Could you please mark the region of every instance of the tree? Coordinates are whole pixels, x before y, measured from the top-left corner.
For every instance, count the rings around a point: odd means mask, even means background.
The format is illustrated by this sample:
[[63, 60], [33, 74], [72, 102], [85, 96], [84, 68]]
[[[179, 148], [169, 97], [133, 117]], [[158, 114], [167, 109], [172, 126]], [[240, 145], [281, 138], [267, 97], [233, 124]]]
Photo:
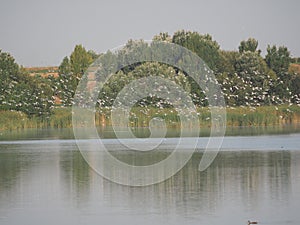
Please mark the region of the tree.
[[93, 61], [92, 55], [87, 52], [85, 48], [81, 45], [76, 45], [73, 52], [71, 53], [70, 58], [71, 71], [75, 76], [79, 76], [80, 79], [81, 77], [85, 71]]
[[[99, 100], [98, 102], [100, 106], [112, 106], [119, 92], [127, 85], [131, 82], [137, 79], [142, 78], [149, 76], [156, 76], [164, 78], [173, 82], [177, 84], [183, 88], [186, 92], [191, 93], [191, 87], [188, 81], [188, 77], [186, 76], [180, 71], [168, 65], [156, 62], [144, 62], [137, 65], [129, 71], [125, 71], [121, 70], [109, 78], [108, 82], [104, 85], [99, 96]], [[153, 97], [148, 97], [137, 104], [144, 105], [149, 105], [153, 106], [157, 105], [160, 101], [157, 97], [151, 96]], [[177, 98], [171, 95], [175, 93], [170, 93], [170, 98]], [[161, 88], [166, 90], [169, 88], [166, 86]]]
[[55, 94], [60, 98], [63, 105], [67, 106], [71, 105], [71, 101], [73, 97], [75, 88], [76, 88], [77, 84], [77, 82], [74, 76], [72, 76], [72, 71], [71, 64], [69, 59], [70, 58], [66, 56], [61, 63], [58, 70], [59, 74], [59, 78], [55, 81], [54, 89], [55, 87]]
[[300, 64], [300, 57], [295, 57], [291, 59], [291, 63], [293, 63]]
[[160, 32], [159, 34], [154, 36], [153, 39], [153, 41], [163, 41], [171, 43], [172, 41], [172, 37], [167, 33], [169, 32]]
[[292, 101], [297, 104], [299, 105], [300, 103], [300, 75], [298, 74], [294, 74], [291, 80], [291, 91], [293, 96]]
[[259, 56], [258, 54], [254, 52], [246, 51], [247, 52], [243, 52], [237, 60], [235, 67], [236, 71], [242, 77], [246, 79], [251, 79], [260, 69], [260, 63]]
[[267, 53], [265, 59], [265, 60], [267, 64], [277, 75], [281, 77], [287, 74], [291, 60], [290, 53], [287, 48], [288, 47], [280, 46], [278, 49], [276, 45], [271, 46], [269, 44], [267, 48]]
[[58, 69], [59, 74], [62, 74], [67, 75], [71, 73], [71, 65], [68, 57], [66, 56], [61, 63]]
[[93, 62], [95, 60], [99, 57], [99, 53], [98, 55], [95, 51], [91, 50], [88, 50], [88, 53], [91, 57]]
[[49, 84], [46, 79], [39, 77], [30, 77], [26, 71], [17, 64], [12, 56], [8, 53], [4, 53], [0, 51], [0, 77], [1, 81], [0, 86], [0, 109], [5, 110], [15, 110], [24, 112], [30, 115], [46, 116], [49, 115], [53, 105], [52, 96], [53, 96], [53, 92]]
[[211, 70], [215, 71], [217, 70], [217, 66], [219, 62], [219, 50], [220, 46], [219, 45], [216, 41], [212, 40], [212, 36], [208, 35], [210, 34], [201, 35], [199, 34], [200, 33], [181, 30], [174, 33], [172, 40], [173, 43], [183, 46], [195, 53], [208, 65]]
[[278, 49], [276, 45], [272, 46], [268, 45], [265, 60], [270, 69], [271, 69], [277, 74], [278, 78], [276, 82], [276, 84], [274, 88], [274, 93], [279, 96], [279, 97], [282, 101], [283, 104], [283, 102], [287, 102], [289, 101], [291, 97], [291, 93], [290, 89], [291, 85], [291, 80], [292, 80], [291, 76], [288, 72], [289, 67], [291, 60], [290, 53], [287, 48], [288, 47], [280, 46]]
[[222, 51], [219, 51], [220, 58], [218, 66], [218, 72], [221, 73], [230, 73], [232, 74], [236, 72], [235, 69], [236, 64], [237, 60], [240, 56], [240, 53], [236, 51], [226, 51], [220, 50]]
[[15, 59], [8, 53], [2, 52], [0, 48], [0, 50], [0, 98], [0, 103], [2, 99], [3, 102], [5, 97], [5, 96], [11, 88], [13, 88], [15, 84], [19, 77], [19, 67], [17, 63], [15, 63]]
[[275, 82], [277, 78], [276, 74], [270, 70], [261, 56], [256, 52], [247, 51], [243, 52], [237, 60], [235, 68], [238, 75], [242, 80], [242, 85], [239, 87], [246, 91], [240, 97], [244, 98], [244, 101], [240, 104], [259, 105], [262, 103], [267, 104], [271, 103], [271, 98], [274, 92]]
[[71, 106], [73, 103], [73, 98], [78, 84], [84, 73], [97, 56], [95, 52], [91, 51], [88, 52], [82, 45], [76, 45], [74, 49], [69, 58], [65, 57], [59, 67], [59, 77], [57, 85], [57, 89], [56, 93], [61, 99], [61, 101], [64, 106]]
[[[245, 41], [246, 40], [241, 41], [239, 48], [239, 52], [242, 53], [248, 51], [252, 52], [256, 52], [258, 46], [258, 42], [257, 40], [253, 38], [249, 38], [249, 39]], [[258, 51], [259, 53], [261, 52], [259, 51]]]

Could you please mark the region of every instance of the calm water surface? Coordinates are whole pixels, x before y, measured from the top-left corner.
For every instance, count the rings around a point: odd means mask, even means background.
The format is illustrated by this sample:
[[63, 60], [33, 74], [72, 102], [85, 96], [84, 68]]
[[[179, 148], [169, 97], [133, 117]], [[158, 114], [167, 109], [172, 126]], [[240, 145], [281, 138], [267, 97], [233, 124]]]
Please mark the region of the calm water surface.
[[[21, 134], [3, 134], [0, 140], [0, 225], [69, 224], [169, 224], [228, 224], [239, 225], [246, 224], [247, 220], [255, 220], [262, 224], [283, 224], [300, 225], [300, 134], [290, 134], [255, 136], [243, 136], [227, 137], [224, 141], [223, 149], [209, 168], [202, 173], [197, 170], [202, 154], [202, 148], [206, 140], [202, 138], [199, 144], [199, 149], [193, 156], [187, 165], [176, 175], [162, 183], [146, 187], [129, 187], [116, 184], [104, 179], [92, 170], [83, 159], [75, 144], [74, 140], [70, 139], [72, 133], [51, 130], [43, 131], [32, 130]], [[115, 151], [115, 155], [120, 154], [122, 160], [129, 162], [136, 157], [142, 162], [148, 163], [149, 155], [136, 155], [129, 151]], [[159, 161], [165, 155], [161, 151], [151, 153], [151, 158]], [[113, 152], [115, 147], [113, 139], [107, 139], [106, 142]], [[166, 139], [166, 148], [176, 141], [176, 138]]]

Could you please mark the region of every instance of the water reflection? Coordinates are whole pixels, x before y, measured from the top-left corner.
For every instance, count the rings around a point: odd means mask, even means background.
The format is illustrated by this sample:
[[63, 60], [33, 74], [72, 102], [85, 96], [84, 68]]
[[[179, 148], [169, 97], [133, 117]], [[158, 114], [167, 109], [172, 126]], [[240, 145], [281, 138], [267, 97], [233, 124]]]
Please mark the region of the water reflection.
[[[48, 128], [46, 129], [31, 129], [8, 131], [0, 131], [0, 141], [15, 140], [21, 140], [42, 139], [46, 140], [53, 139], [74, 139], [73, 128], [65, 128], [61, 129], [53, 128]], [[281, 126], [273, 126], [251, 127], [232, 127], [228, 126], [226, 129], [226, 136], [249, 136], [274, 134], [283, 134], [300, 133], [300, 123], [297, 124], [289, 124]], [[105, 127], [98, 127], [98, 131], [99, 137], [104, 138], [116, 138], [114, 130], [110, 125]], [[132, 131], [136, 137], [144, 138], [149, 137], [150, 131], [148, 127], [143, 127], [139, 128], [132, 128]], [[166, 137], [179, 137], [181, 128], [168, 128], [167, 131]], [[200, 127], [200, 136], [210, 136], [210, 128]]]
[[[36, 224], [35, 220], [45, 224], [53, 224], [52, 216], [57, 223], [76, 224], [78, 219], [87, 224], [97, 224], [103, 220], [107, 223], [120, 224], [128, 223], [139, 224], [145, 220], [144, 224], [163, 224], [167, 223], [178, 224], [199, 224], [199, 220], [206, 224], [244, 224], [250, 217], [268, 222], [272, 220], [278, 223], [279, 218], [287, 217], [285, 221], [289, 220], [291, 224], [298, 224], [299, 220], [298, 214], [300, 194], [298, 190], [300, 183], [299, 169], [300, 161], [300, 151], [232, 151], [220, 152], [213, 164], [204, 172], [198, 172], [198, 166], [202, 153], [196, 152], [186, 166], [174, 176], [164, 182], [155, 185], [144, 187], [131, 187], [119, 185], [104, 179], [91, 169], [84, 160], [74, 144], [66, 142], [54, 144], [44, 146], [0, 145], [0, 224], [21, 224], [24, 220], [31, 224]], [[138, 155], [139, 164], [147, 164], [151, 161], [161, 159], [165, 154], [158, 154], [154, 152], [149, 161], [149, 153], [144, 156]], [[134, 163], [136, 159], [132, 152], [123, 153], [118, 157], [124, 161]], [[40, 220], [35, 219], [38, 214]]]
[[36, 156], [28, 154], [17, 154], [14, 152], [10, 152], [11, 148], [13, 148], [16, 146], [10, 146], [2, 145], [0, 149], [0, 196], [8, 199], [17, 195], [22, 194], [19, 188], [20, 183], [22, 183], [22, 179], [26, 176], [27, 171], [31, 169], [34, 165], [37, 159]]
[[60, 175], [62, 182], [64, 193], [70, 201], [76, 202], [76, 206], [89, 200], [90, 189], [91, 189], [92, 178], [94, 174], [87, 163], [84, 160], [82, 156], [79, 151], [61, 151], [60, 154], [60, 158], [59, 162], [61, 174]]
[[[192, 215], [197, 215], [205, 211], [210, 212], [223, 205], [229, 200], [241, 201], [248, 210], [254, 210], [262, 199], [269, 199], [269, 201], [278, 201], [283, 202], [288, 201], [291, 187], [291, 153], [288, 151], [260, 152], [251, 151], [247, 152], [221, 152], [211, 166], [204, 173], [197, 170], [202, 153], [195, 153], [187, 165], [173, 177], [162, 183], [146, 187], [129, 187], [116, 184], [101, 178], [93, 171], [89, 168], [81, 156], [79, 152], [65, 152], [60, 155], [60, 163], [63, 179], [66, 184], [71, 198], [77, 198], [78, 202], [89, 201], [97, 189], [103, 196], [104, 200], [111, 205], [118, 206], [122, 205], [126, 208], [132, 208], [139, 210], [146, 207], [162, 214], [172, 211], [185, 216]], [[123, 153], [122, 158], [129, 162], [133, 156], [129, 152], [127, 156]], [[144, 157], [145, 163], [148, 164], [148, 157]], [[139, 155], [139, 161], [143, 159]]]

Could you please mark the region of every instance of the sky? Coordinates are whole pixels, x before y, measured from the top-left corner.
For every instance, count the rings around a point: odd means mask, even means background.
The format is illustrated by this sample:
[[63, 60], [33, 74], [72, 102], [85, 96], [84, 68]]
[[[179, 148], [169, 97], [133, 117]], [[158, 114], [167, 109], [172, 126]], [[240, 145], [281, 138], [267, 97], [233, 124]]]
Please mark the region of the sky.
[[162, 32], [167, 32], [172, 35], [176, 31], [182, 29], [198, 32], [202, 34], [210, 33], [220, 45], [221, 49], [228, 50], [237, 50], [240, 41], [253, 37], [259, 41], [259, 47], [264, 53], [268, 44], [285, 45], [294, 57], [300, 57], [300, 1], [296, 0], [226, 0], [180, 0], [151, 0], [147, 1], [141, 0], [46, 0], [0, 0], [0, 47], [3, 51], [11, 53], [19, 64], [27, 67], [36, 66], [58, 66], [64, 57], [70, 55], [76, 44], [82, 44], [87, 50], [91, 49], [99, 53], [104, 52], [124, 44], [130, 39], [141, 39], [150, 40], [153, 36]]

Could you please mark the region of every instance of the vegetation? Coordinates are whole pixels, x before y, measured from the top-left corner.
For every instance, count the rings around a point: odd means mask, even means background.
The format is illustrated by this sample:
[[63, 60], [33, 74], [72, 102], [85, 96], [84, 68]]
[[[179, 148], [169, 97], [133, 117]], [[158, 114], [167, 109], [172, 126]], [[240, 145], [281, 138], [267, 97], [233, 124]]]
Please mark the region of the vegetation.
[[[237, 50], [229, 51], [222, 50], [217, 42], [208, 34], [203, 35], [195, 32], [180, 30], [171, 35], [167, 33], [161, 33], [154, 36], [153, 40], [177, 44], [189, 49], [200, 57], [214, 73], [223, 93], [228, 108], [227, 113], [228, 125], [239, 126], [260, 126], [277, 124], [299, 121], [300, 91], [300, 71], [299, 58], [292, 58], [288, 49], [284, 46], [268, 45], [267, 54], [263, 57], [257, 40], [250, 38], [241, 42]], [[74, 94], [80, 80], [90, 64], [100, 56], [91, 50], [87, 51], [82, 45], [76, 45], [70, 56], [64, 58], [58, 68], [46, 68], [42, 70], [34, 69], [26, 70], [18, 65], [10, 54], [0, 51], [0, 130], [7, 129], [17, 129], [27, 127], [70, 127], [72, 122], [70, 107], [73, 103]], [[186, 72], [163, 63], [151, 62], [142, 62], [127, 66], [118, 65], [118, 57], [128, 57], [127, 51], [133, 51], [130, 57], [142, 56], [147, 58], [147, 52], [148, 44], [142, 41], [129, 40], [124, 49], [116, 54], [109, 52], [101, 55], [102, 59], [119, 69], [106, 81], [97, 99], [97, 107], [96, 120], [99, 125], [110, 125], [110, 109], [118, 93], [128, 84], [138, 78], [146, 77], [150, 75], [165, 78], [182, 87], [184, 91], [188, 92], [199, 113], [200, 123], [210, 125], [210, 117], [207, 98], [204, 91], [197, 84]], [[164, 99], [160, 99], [156, 96], [149, 96], [137, 102], [131, 113], [130, 126], [146, 126], [154, 115], [166, 119], [168, 126], [178, 126], [179, 118], [171, 103]], [[40, 75], [44, 72], [51, 75], [47, 76]], [[178, 60], [178, 64], [185, 63]], [[54, 76], [50, 72], [58, 74]]]
[[[284, 105], [278, 106], [261, 106], [256, 108], [254, 107], [227, 107], [227, 126], [251, 126], [255, 127], [262, 126], [278, 126], [300, 122], [300, 108], [295, 105], [292, 106]], [[11, 130], [29, 128], [72, 128], [72, 111], [70, 107], [63, 107], [61, 108], [55, 108], [50, 116], [46, 119], [36, 116], [29, 118], [25, 113], [14, 111], [0, 111], [0, 118], [1, 130]], [[173, 108], [161, 108], [147, 107], [149, 108], [134, 107], [130, 113], [129, 123], [128, 126], [132, 127], [148, 127], [151, 119], [159, 117], [163, 119], [169, 128], [180, 128], [180, 118], [177, 113]], [[112, 125], [110, 108], [105, 108], [95, 113], [95, 122], [97, 126], [110, 126]], [[199, 107], [197, 109], [199, 121], [201, 127], [211, 127], [211, 117], [209, 107]], [[117, 124], [121, 126], [127, 126], [123, 124]], [[81, 124], [77, 124], [76, 126], [81, 126]]]
[[51, 78], [45, 79], [39, 76], [35, 77], [30, 77], [23, 68], [20, 68], [15, 62], [13, 57], [7, 53], [3, 53], [0, 49], [0, 76], [1, 80], [0, 87], [0, 110], [9, 110], [20, 111], [25, 113], [30, 116], [35, 115], [43, 117], [49, 116], [53, 107], [53, 92], [51, 86], [52, 85]]

